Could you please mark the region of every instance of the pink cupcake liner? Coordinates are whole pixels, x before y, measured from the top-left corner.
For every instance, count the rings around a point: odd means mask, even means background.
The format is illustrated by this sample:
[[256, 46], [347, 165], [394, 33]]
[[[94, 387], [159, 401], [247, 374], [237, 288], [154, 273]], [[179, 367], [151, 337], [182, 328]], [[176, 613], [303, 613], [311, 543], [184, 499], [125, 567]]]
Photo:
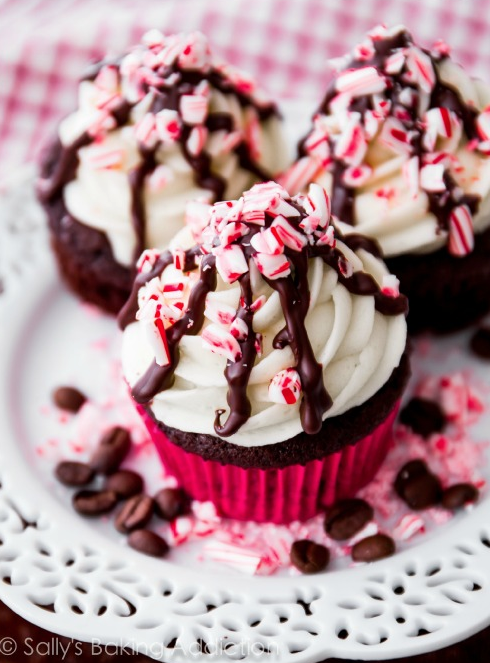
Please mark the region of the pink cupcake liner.
[[175, 476], [180, 485], [194, 499], [213, 502], [221, 516], [237, 519], [284, 524], [297, 520], [304, 521], [310, 519], [336, 500], [351, 497], [372, 480], [383, 462], [392, 443], [393, 426], [399, 407], [399, 401], [384, 422], [367, 436], [337, 452], [302, 465], [263, 469], [251, 468], [245, 469], [234, 465], [205, 460], [201, 456], [184, 450], [167, 438], [152, 418], [141, 406], [137, 406], [165, 467], [169, 473]]

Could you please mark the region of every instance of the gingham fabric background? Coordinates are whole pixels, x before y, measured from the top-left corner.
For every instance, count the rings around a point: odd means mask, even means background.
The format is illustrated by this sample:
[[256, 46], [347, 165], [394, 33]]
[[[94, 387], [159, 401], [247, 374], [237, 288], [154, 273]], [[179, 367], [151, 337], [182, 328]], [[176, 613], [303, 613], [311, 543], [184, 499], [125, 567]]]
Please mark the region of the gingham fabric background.
[[256, 75], [263, 87], [278, 98], [285, 97], [320, 99], [329, 76], [326, 59], [344, 54], [373, 25], [383, 21], [388, 24], [405, 23], [422, 43], [431, 43], [442, 36], [452, 47], [454, 56], [475, 74], [490, 80], [490, 0], [0, 0], [0, 179], [6, 177], [25, 161], [35, 158], [39, 148], [54, 129], [59, 118], [71, 110], [76, 102], [76, 82], [90, 60], [97, 59], [106, 52], [118, 52], [137, 40], [144, 30], [154, 26], [166, 32], [201, 29], [225, 58]]

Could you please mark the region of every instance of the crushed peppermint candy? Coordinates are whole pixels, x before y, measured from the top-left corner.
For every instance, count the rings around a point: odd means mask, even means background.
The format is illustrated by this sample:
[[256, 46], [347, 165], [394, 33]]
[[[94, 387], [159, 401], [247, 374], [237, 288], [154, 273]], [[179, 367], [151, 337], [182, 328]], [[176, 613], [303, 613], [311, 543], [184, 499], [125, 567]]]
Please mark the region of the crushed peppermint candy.
[[[427, 200], [427, 210], [434, 216], [434, 232], [447, 239], [449, 253], [462, 257], [473, 250], [473, 217], [478, 210], [479, 197], [462, 190], [471, 183], [465, 174], [464, 158], [458, 158], [459, 150], [477, 151], [482, 160], [490, 156], [490, 107], [478, 109], [450, 86], [437, 73], [439, 64], [449, 57], [449, 48], [442, 42], [437, 42], [430, 51], [415, 45], [409, 32], [402, 25], [392, 28], [377, 26], [355, 47], [350, 55], [340, 61], [341, 65], [313, 121], [311, 130], [300, 143], [298, 158], [281, 177], [281, 183], [294, 193], [305, 193], [312, 182], [329, 182], [333, 192], [333, 214], [342, 221], [355, 226], [360, 211], [356, 206], [356, 196], [366, 192], [390, 200], [398, 189], [390, 186], [386, 176], [395, 170], [401, 173], [411, 197], [423, 204]], [[379, 181], [381, 185], [377, 190], [370, 187]]]

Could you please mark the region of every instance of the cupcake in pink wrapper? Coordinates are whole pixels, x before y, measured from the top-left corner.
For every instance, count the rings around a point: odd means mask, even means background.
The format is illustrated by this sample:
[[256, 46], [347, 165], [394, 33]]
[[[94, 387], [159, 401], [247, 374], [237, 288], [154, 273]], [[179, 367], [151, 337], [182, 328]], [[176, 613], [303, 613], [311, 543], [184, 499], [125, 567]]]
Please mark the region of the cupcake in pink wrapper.
[[375, 242], [357, 234], [347, 234], [348, 227], [331, 217], [328, 197], [321, 187], [312, 183], [307, 196], [291, 196], [280, 185], [270, 182], [254, 186], [238, 200], [191, 207], [190, 220], [195, 245], [188, 250], [190, 229], [179, 233], [169, 251], [143, 254], [131, 297], [120, 315], [123, 338], [123, 369], [134, 399], [164, 464], [193, 498], [212, 501], [223, 516], [279, 523], [308, 519], [339, 498], [351, 496], [373, 478], [391, 445], [393, 424], [409, 371], [406, 349], [406, 298], [398, 293], [397, 280], [386, 271]]

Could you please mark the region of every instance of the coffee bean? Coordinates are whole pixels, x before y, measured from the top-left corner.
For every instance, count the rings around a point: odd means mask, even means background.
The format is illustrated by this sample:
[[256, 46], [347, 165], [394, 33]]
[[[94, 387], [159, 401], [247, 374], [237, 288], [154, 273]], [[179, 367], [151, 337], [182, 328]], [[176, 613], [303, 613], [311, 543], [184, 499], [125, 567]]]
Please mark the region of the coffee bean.
[[158, 516], [166, 520], [172, 520], [177, 517], [188, 513], [190, 509], [190, 499], [183, 489], [179, 488], [164, 488], [157, 493], [154, 497], [155, 505], [155, 511]]
[[441, 501], [442, 495], [442, 488], [439, 479], [433, 474], [422, 460], [413, 460], [404, 465], [398, 474], [395, 481], [395, 489], [397, 493], [407, 504], [411, 508], [415, 510], [420, 510], [428, 508], [437, 504]]
[[122, 499], [128, 498], [143, 492], [144, 484], [143, 478], [137, 473], [131, 470], [122, 469], [109, 476], [104, 483], [104, 489], [113, 491]]
[[106, 432], [100, 441], [98, 446], [93, 455], [90, 462], [91, 467], [98, 473], [106, 475], [114, 473], [118, 468], [130, 450], [131, 442], [129, 433], [126, 429], [119, 427], [114, 427]]
[[105, 514], [111, 511], [115, 506], [117, 502], [117, 496], [115, 492], [109, 491], [81, 490], [73, 496], [73, 505], [76, 511], [81, 514], [87, 516], [97, 516]]
[[442, 501], [442, 506], [447, 509], [454, 510], [461, 508], [467, 503], [476, 502], [479, 496], [479, 491], [474, 485], [466, 483], [459, 483], [461, 484], [456, 484], [448, 488], [443, 492]]
[[330, 557], [330, 552], [326, 547], [309, 540], [300, 540], [294, 542], [291, 548], [290, 555], [291, 563], [302, 572], [306, 574], [310, 574], [323, 571], [328, 565]]
[[472, 337], [470, 342], [470, 346], [474, 354], [481, 358], [486, 359], [490, 359], [490, 327], [482, 327], [476, 331]]
[[444, 412], [436, 402], [421, 398], [416, 397], [411, 399], [407, 405], [402, 410], [400, 414], [400, 421], [418, 434], [425, 438], [429, 437], [432, 433], [442, 431], [446, 424], [446, 418]]
[[117, 530], [126, 534], [134, 530], [144, 528], [152, 518], [154, 505], [152, 498], [145, 495], [141, 494], [132, 497], [125, 502], [122, 508], [115, 518], [115, 525]]
[[326, 533], [334, 540], [342, 540], [349, 539], [362, 529], [373, 517], [373, 509], [368, 503], [360, 499], [346, 499], [339, 501], [332, 506], [326, 513], [324, 525]]
[[85, 463], [74, 461], [62, 461], [55, 467], [55, 476], [64, 485], [72, 487], [79, 487], [87, 485], [93, 480], [95, 473], [93, 469]]
[[74, 413], [78, 412], [87, 399], [85, 395], [76, 388], [68, 387], [58, 387], [53, 393], [53, 401], [58, 408]]
[[390, 556], [394, 554], [396, 549], [395, 544], [392, 538], [386, 535], [381, 534], [377, 534], [361, 540], [352, 547], [352, 557], [354, 561], [361, 562], [370, 562], [382, 559]]
[[428, 473], [429, 469], [424, 461], [419, 459], [418, 459], [407, 462], [399, 471], [394, 483], [395, 490], [399, 496], [403, 499], [404, 495], [404, 491], [406, 483], [415, 478]]
[[439, 504], [442, 498], [442, 488], [439, 479], [431, 473], [429, 473], [417, 477], [408, 482], [405, 486], [403, 498], [407, 505], [414, 510], [423, 510]]
[[156, 557], [164, 557], [170, 549], [166, 541], [161, 537], [152, 531], [143, 529], [132, 531], [127, 540], [129, 544], [133, 549], [145, 554]]

